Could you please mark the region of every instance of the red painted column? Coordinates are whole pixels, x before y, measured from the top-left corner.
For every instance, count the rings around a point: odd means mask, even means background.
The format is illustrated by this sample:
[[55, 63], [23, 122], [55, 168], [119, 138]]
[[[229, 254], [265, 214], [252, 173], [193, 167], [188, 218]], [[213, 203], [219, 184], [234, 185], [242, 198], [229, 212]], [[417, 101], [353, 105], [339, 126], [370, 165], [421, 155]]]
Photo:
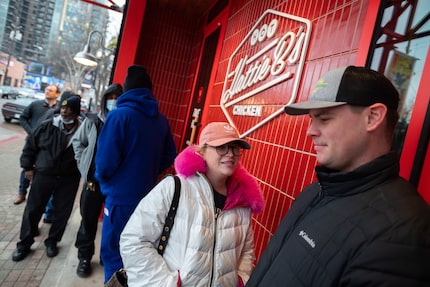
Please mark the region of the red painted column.
[[[428, 81], [430, 74], [430, 49], [429, 47], [422, 74], [420, 83], [417, 91], [415, 103], [413, 109], [402, 152], [400, 162], [400, 175], [409, 180], [417, 149], [420, 136], [423, 129], [423, 124], [427, 107], [430, 99], [429, 90], [430, 92], [430, 81]], [[428, 177], [422, 176], [420, 186], [429, 186], [430, 178]], [[424, 196], [430, 203], [430, 191], [427, 190]], [[424, 190], [418, 190], [423, 194]], [[427, 161], [429, 156], [427, 153]], [[428, 161], [426, 165], [429, 165]]]
[[365, 66], [369, 51], [375, 27], [375, 22], [376, 24], [379, 9], [381, 0], [370, 0], [366, 15], [366, 17], [362, 31], [362, 35], [360, 41], [359, 47], [356, 58], [355, 65], [360, 66]]
[[116, 64], [113, 78], [113, 82], [123, 83], [127, 70], [128, 66], [132, 65], [135, 61], [135, 57], [137, 52], [138, 45], [146, 6], [146, 0], [128, 0], [128, 5], [126, 13], [124, 14], [126, 18], [123, 24], [123, 29], [119, 45], [118, 46], [119, 50], [117, 54], [117, 60]]

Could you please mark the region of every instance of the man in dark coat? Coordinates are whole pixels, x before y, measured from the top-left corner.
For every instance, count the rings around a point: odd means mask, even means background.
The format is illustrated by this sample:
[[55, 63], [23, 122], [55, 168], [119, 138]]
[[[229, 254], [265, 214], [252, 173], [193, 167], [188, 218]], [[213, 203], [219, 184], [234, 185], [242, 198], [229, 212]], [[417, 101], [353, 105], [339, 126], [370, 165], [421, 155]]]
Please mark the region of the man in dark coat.
[[17, 248], [12, 255], [12, 261], [22, 261], [30, 252], [30, 248], [34, 241], [34, 237], [38, 235], [38, 225], [50, 196], [53, 195], [54, 213], [54, 219], [45, 242], [47, 257], [55, 257], [58, 253], [57, 243], [61, 240], [72, 210], [80, 179], [80, 175], [75, 159], [71, 139], [80, 124], [78, 117], [80, 112], [80, 98], [75, 95], [61, 102], [61, 114], [40, 124], [28, 137], [21, 156], [21, 166], [25, 171], [26, 178], [32, 182], [31, 188], [21, 223], [20, 240], [17, 244]]
[[[21, 125], [28, 134], [32, 132], [42, 120], [45, 113], [49, 110], [55, 110], [58, 106], [58, 98], [60, 94], [60, 89], [55, 85], [48, 85], [45, 90], [45, 99], [41, 100], [37, 100], [33, 102], [28, 106], [24, 110], [19, 119]], [[25, 171], [21, 169], [19, 189], [17, 197], [14, 202], [15, 205], [20, 204], [25, 201], [28, 187], [29, 187], [30, 183], [25, 177]]]
[[318, 183], [312, 184], [299, 194], [267, 246], [246, 286], [250, 287], [303, 286], [331, 287], [336, 286], [430, 286], [430, 208], [418, 194], [416, 188], [399, 176], [399, 163], [397, 153], [391, 149], [394, 128], [398, 119], [399, 94], [387, 78], [381, 74], [363, 67], [350, 66], [330, 71], [319, 80], [308, 101], [290, 105], [285, 107], [286, 114], [294, 115], [309, 114], [311, 121], [307, 134], [313, 141], [317, 160], [321, 165], [316, 167]]

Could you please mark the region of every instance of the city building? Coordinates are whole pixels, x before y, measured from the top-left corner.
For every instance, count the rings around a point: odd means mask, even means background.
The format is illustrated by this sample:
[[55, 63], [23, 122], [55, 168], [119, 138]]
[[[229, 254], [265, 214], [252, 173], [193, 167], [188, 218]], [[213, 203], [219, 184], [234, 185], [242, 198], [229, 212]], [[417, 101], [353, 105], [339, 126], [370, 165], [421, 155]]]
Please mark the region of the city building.
[[[19, 62], [16, 58], [4, 53], [0, 52], [0, 85], [3, 85], [15, 87], [21, 87], [21, 82], [25, 73], [25, 67], [24, 63]], [[8, 76], [8, 80], [4, 79], [6, 74]]]
[[[52, 23], [52, 19], [56, 0], [40, 1], [19, 1], [9, 0], [6, 8], [2, 15], [7, 18], [0, 20], [2, 33], [1, 44], [2, 51], [9, 51], [20, 60], [28, 60], [37, 61], [43, 54], [44, 45], [46, 41], [46, 37], [49, 36]], [[12, 40], [9, 36], [15, 34], [22, 35], [17, 39]]]
[[[86, 42], [90, 31], [95, 30], [105, 33], [109, 19], [108, 10], [77, 0], [35, 0], [31, 1], [5, 0], [0, 3], [0, 51], [10, 55], [26, 65], [26, 75], [17, 80], [24, 85], [31, 85], [36, 89], [40, 89], [49, 82], [63, 85], [65, 81], [69, 81], [70, 74], [77, 74], [77, 71], [67, 71], [62, 60], [72, 61], [72, 55], [82, 49], [82, 45]], [[3, 69], [3, 74], [8, 69]], [[14, 82], [15, 78], [9, 81]]]

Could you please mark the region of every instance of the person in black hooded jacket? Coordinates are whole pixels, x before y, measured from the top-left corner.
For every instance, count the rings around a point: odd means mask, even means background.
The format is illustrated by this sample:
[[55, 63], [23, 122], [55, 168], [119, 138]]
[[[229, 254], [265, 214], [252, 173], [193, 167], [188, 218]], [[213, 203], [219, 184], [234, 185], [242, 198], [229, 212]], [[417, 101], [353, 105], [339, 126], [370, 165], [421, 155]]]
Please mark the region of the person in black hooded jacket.
[[111, 84], [103, 94], [101, 100], [99, 113], [88, 113], [86, 118], [74, 136], [72, 142], [78, 167], [84, 182], [80, 200], [81, 223], [76, 238], [75, 245], [78, 249], [78, 255], [79, 263], [76, 271], [78, 276], [83, 277], [88, 277], [91, 273], [91, 260], [95, 250], [95, 245], [94, 243], [98, 226], [98, 221], [104, 201], [104, 197], [101, 192], [99, 183], [94, 179], [95, 165], [94, 160], [95, 156], [98, 136], [103, 126], [107, 113], [116, 108], [116, 100], [122, 93], [122, 86], [119, 84]]
[[430, 286], [430, 208], [419, 195], [415, 187], [399, 176], [399, 163], [397, 153], [391, 150], [394, 128], [398, 119], [399, 94], [387, 78], [381, 74], [367, 68], [350, 66], [331, 70], [319, 80], [308, 101], [285, 106], [286, 113], [292, 115], [310, 114], [311, 122], [306, 134], [313, 140], [317, 161], [321, 164], [315, 168], [318, 182], [312, 184], [300, 193], [273, 235], [247, 283], [246, 287], [307, 286], [329, 287], [340, 286]]

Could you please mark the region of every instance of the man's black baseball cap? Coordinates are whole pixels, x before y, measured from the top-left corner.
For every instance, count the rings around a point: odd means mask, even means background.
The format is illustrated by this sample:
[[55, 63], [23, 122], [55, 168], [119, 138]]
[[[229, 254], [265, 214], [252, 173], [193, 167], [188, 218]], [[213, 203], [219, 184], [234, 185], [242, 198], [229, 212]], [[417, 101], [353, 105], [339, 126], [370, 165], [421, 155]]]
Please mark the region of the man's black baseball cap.
[[389, 109], [397, 110], [399, 101], [399, 93], [390, 81], [382, 74], [370, 69], [363, 67], [349, 66], [332, 70], [323, 75], [316, 85], [310, 96], [308, 101], [292, 104], [284, 107], [286, 113], [292, 115], [301, 115], [306, 114], [313, 109], [328, 108], [347, 104], [358, 106], [369, 106], [376, 103], [382, 103]]

